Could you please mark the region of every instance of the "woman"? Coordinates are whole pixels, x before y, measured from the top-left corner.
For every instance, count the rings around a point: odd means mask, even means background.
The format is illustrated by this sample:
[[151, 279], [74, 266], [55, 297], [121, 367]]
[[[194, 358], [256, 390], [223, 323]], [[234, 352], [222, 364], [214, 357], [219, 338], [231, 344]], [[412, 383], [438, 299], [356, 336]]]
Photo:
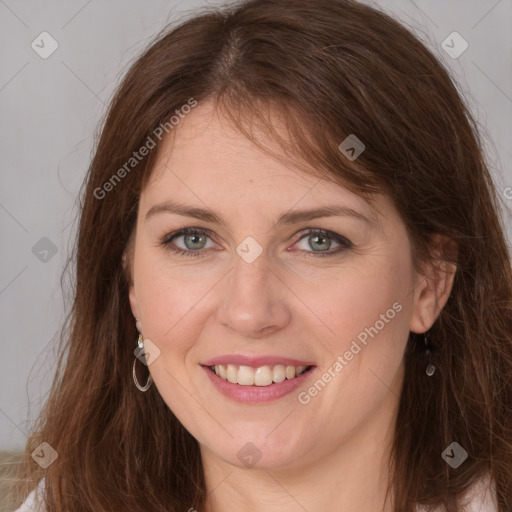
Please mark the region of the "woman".
[[384, 13], [351, 0], [253, 0], [203, 12], [163, 34], [131, 67], [112, 102], [84, 187], [76, 257], [76, 294], [64, 360], [38, 424], [26, 447], [27, 461], [20, 476], [29, 491], [38, 483], [46, 512], [275, 510], [414, 511], [509, 510], [512, 505], [512, 276], [496, 191], [485, 163], [476, 125], [444, 68], [412, 34]]

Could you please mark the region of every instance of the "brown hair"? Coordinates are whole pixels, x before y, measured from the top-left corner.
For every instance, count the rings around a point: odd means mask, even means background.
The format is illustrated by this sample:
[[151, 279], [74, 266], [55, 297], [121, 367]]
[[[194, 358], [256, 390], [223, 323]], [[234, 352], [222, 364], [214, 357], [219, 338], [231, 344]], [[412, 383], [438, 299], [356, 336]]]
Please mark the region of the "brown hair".
[[[486, 163], [477, 126], [444, 67], [409, 30], [379, 10], [350, 0], [250, 0], [205, 10], [165, 31], [132, 66], [111, 102], [83, 190], [76, 254], [75, 297], [51, 393], [25, 449], [25, 462], [19, 475], [25, 493], [45, 475], [47, 512], [179, 511], [202, 507], [206, 494], [199, 446], [166, 405], [154, 385], [147, 393], [139, 393], [130, 376], [137, 334], [128, 301], [127, 280], [121, 263], [137, 214], [138, 198], [156, 159], [157, 147], [98, 198], [100, 190], [161, 125], [190, 100], [213, 100], [248, 138], [253, 135], [246, 129], [257, 117], [271, 134], [274, 128], [265, 113], [267, 107], [284, 114], [290, 134], [287, 140], [274, 133], [292, 162], [309, 164], [318, 174], [341, 183], [362, 196], [382, 192], [392, 199], [408, 229], [416, 263], [429, 260], [429, 241], [436, 232], [456, 242], [459, 253], [442, 255], [458, 265], [450, 299], [429, 332], [436, 371], [429, 379], [415, 356], [424, 342], [411, 333], [407, 348], [405, 378], [396, 425], [390, 486], [396, 511], [411, 511], [416, 504], [443, 505], [450, 511], [460, 510], [461, 496], [478, 479], [489, 472], [495, 482], [500, 512], [512, 506], [512, 272], [499, 213], [500, 203]], [[29, 454], [44, 440], [58, 452], [58, 459], [44, 471], [35, 464]], [[469, 458], [456, 470], [447, 466], [440, 453], [455, 440], [469, 453]], [[355, 134], [367, 147], [355, 162], [348, 161], [337, 146], [350, 134]]]

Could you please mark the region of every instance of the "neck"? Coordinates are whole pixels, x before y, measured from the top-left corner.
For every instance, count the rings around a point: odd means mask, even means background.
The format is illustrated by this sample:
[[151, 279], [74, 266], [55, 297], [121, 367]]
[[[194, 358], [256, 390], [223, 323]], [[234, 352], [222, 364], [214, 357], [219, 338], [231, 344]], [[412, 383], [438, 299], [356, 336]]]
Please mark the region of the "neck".
[[342, 510], [346, 512], [357, 512], [372, 511], [393, 512], [392, 498], [386, 498], [389, 475], [390, 448], [392, 443], [398, 399], [391, 391], [373, 418], [337, 446], [325, 453], [312, 453], [310, 460], [293, 466], [262, 470], [237, 467], [227, 463], [206, 448], [201, 447], [206, 484], [207, 496], [204, 506], [199, 512], [218, 512], [228, 510], [243, 510], [247, 512], [288, 512], [326, 510]]

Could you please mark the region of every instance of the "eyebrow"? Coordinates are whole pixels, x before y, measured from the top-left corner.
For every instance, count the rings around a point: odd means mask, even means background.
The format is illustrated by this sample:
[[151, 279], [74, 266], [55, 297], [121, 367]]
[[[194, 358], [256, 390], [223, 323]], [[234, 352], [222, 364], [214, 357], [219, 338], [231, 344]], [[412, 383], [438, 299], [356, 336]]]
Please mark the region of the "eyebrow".
[[[348, 216], [364, 222], [374, 228], [377, 224], [377, 219], [373, 215], [371, 219], [362, 213], [350, 207], [338, 205], [331, 205], [313, 209], [294, 210], [284, 213], [279, 216], [275, 225], [292, 224], [324, 217], [337, 216]], [[145, 217], [145, 222], [156, 214], [163, 213], [168, 213], [195, 218], [207, 222], [219, 224], [226, 226], [227, 224], [223, 217], [210, 210], [173, 201], [166, 201], [166, 202], [155, 205], [148, 210]]]

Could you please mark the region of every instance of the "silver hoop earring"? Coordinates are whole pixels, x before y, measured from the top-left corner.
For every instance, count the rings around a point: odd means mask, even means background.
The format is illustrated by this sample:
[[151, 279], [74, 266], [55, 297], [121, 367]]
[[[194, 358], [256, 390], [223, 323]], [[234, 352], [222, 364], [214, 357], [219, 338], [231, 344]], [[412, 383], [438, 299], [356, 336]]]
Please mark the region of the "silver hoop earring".
[[145, 392], [152, 386], [153, 380], [150, 373], [145, 386], [141, 386], [137, 380], [136, 371], [136, 363], [139, 358], [139, 356], [145, 359], [144, 350], [144, 338], [140, 333], [137, 342], [137, 347], [134, 352], [135, 352], [136, 356], [134, 359], [132, 371], [133, 379], [136, 386], [140, 391]]

